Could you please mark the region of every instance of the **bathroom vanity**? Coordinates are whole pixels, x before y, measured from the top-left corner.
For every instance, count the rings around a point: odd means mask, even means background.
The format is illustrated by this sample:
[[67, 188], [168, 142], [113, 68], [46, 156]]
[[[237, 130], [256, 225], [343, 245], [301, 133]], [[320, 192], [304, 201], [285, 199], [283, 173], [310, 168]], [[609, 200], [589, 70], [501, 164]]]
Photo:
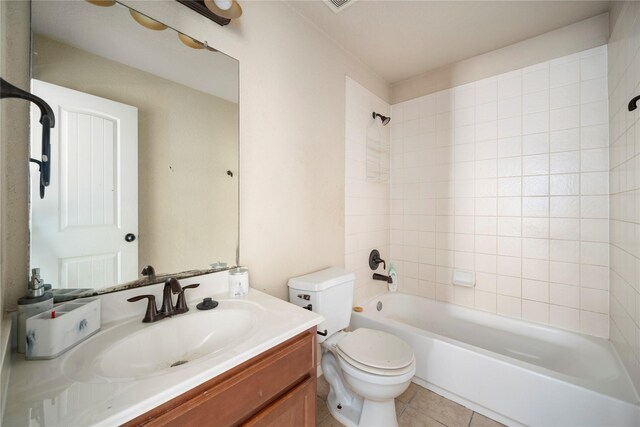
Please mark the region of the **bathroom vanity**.
[[[181, 280], [183, 286], [201, 283], [189, 296], [189, 312], [153, 323], [142, 323], [145, 303], [127, 303], [126, 299], [141, 293], [141, 288], [102, 295], [103, 323], [100, 332], [56, 359], [27, 362], [21, 354], [13, 354], [9, 391], [2, 425], [11, 426], [39, 425], [43, 426], [184, 425], [273, 425], [310, 426], [315, 424], [316, 354], [316, 326], [324, 319], [319, 315], [253, 289], [244, 298], [229, 298], [226, 293], [227, 273], [222, 272]], [[206, 297], [212, 297], [220, 303], [214, 310], [198, 311], [194, 305]], [[144, 287], [144, 292], [160, 295], [163, 284]]]
[[214, 420], [216, 425], [228, 425], [243, 424], [253, 426], [315, 426], [316, 367], [315, 358], [316, 338], [316, 328], [314, 327], [234, 368], [126, 423], [127, 427], [147, 425], [203, 426], [209, 424]]

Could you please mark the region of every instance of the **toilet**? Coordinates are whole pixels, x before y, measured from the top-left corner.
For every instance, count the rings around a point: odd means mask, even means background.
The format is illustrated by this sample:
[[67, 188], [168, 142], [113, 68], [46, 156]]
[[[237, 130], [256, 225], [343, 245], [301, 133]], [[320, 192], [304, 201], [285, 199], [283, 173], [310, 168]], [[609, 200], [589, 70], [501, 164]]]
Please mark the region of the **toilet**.
[[416, 365], [413, 351], [409, 345], [398, 337], [383, 331], [361, 328], [348, 332], [342, 330], [349, 326], [352, 308], [355, 274], [340, 268], [333, 267], [288, 280], [289, 298], [291, 303], [321, 314], [325, 320], [318, 325], [318, 340], [322, 348], [322, 371], [331, 388], [327, 400], [328, 409], [334, 418], [346, 426], [398, 426], [394, 399], [407, 389], [415, 373]]

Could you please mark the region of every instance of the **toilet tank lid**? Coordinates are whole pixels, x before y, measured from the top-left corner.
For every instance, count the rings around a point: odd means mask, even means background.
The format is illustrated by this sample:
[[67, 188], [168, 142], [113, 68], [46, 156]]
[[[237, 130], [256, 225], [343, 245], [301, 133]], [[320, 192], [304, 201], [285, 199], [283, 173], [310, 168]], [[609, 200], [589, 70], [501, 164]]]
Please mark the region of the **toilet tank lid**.
[[305, 291], [321, 291], [337, 285], [343, 284], [351, 281], [355, 281], [355, 274], [353, 273], [338, 267], [332, 267], [318, 271], [305, 275], [293, 278], [288, 281], [288, 286], [293, 289]]

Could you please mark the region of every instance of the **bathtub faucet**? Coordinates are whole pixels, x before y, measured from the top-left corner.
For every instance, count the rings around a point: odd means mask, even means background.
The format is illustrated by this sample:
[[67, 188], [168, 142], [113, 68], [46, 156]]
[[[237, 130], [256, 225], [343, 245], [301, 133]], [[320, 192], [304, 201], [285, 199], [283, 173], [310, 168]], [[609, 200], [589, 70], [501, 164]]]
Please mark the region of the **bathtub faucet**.
[[369, 257], [369, 265], [372, 270], [376, 270], [381, 262], [383, 265], [383, 269], [386, 270], [386, 264], [384, 260], [380, 258], [380, 254], [378, 250], [377, 249], [373, 249], [370, 254]]
[[384, 275], [376, 273], [373, 274], [373, 279], [376, 280], [386, 281], [388, 283], [392, 283], [392, 281], [393, 279], [389, 276]]

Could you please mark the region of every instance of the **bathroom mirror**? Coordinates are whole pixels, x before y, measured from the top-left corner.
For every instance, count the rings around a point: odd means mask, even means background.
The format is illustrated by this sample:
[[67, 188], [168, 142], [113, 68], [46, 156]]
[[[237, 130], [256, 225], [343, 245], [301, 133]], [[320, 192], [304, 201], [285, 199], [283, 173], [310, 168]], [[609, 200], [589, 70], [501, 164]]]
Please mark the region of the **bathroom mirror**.
[[[39, 199], [37, 166], [31, 166], [31, 193], [30, 268], [39, 268], [44, 282], [52, 284], [58, 295], [83, 295], [107, 292], [159, 282], [167, 275], [185, 277], [236, 265], [238, 249], [238, 72], [239, 62], [207, 45], [115, 2], [63, 1], [35, 1], [31, 2], [32, 57], [32, 91], [50, 104], [56, 114], [56, 126], [51, 131], [51, 182], [44, 199]], [[40, 145], [40, 126], [31, 125], [32, 153]], [[149, 264], [155, 266], [156, 281], [141, 276], [142, 268]]]

